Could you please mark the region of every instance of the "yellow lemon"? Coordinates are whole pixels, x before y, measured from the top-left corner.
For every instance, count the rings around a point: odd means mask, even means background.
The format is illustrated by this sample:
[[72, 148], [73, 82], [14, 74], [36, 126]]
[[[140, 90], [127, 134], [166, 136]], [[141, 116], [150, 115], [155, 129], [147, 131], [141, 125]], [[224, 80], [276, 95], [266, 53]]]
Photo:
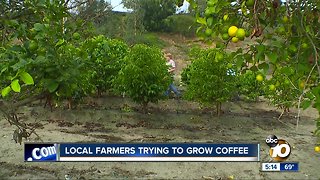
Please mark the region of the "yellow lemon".
[[274, 86], [276, 85], [271, 84], [270, 86], [269, 84], [269, 89], [272, 91], [274, 91], [276, 87]]
[[260, 82], [264, 81], [263, 80], [263, 76], [259, 74], [256, 76], [256, 80]]
[[302, 90], [305, 86], [305, 83], [306, 82], [302, 81], [299, 83], [299, 86]]
[[228, 35], [231, 37], [237, 36], [236, 35], [238, 28], [236, 26], [232, 26], [230, 27], [229, 27], [228, 31]]
[[233, 37], [232, 40], [232, 42], [236, 43], [240, 40], [236, 37]]

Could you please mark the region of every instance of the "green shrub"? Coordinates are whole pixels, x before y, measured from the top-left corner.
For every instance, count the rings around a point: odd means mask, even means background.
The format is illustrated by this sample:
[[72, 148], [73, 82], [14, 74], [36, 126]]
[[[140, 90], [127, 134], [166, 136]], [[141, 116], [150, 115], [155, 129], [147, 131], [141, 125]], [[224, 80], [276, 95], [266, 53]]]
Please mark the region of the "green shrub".
[[165, 31], [168, 32], [180, 34], [186, 37], [194, 37], [196, 31], [195, 20], [191, 15], [185, 14], [176, 14], [178, 15], [174, 15], [170, 16], [164, 20], [165, 26]]
[[229, 99], [234, 96], [236, 88], [236, 76], [230, 74], [229, 72], [231, 59], [230, 60], [229, 55], [220, 50], [216, 49], [200, 50], [199, 52], [199, 56], [193, 60], [188, 73], [188, 81], [187, 88], [186, 97], [191, 100], [195, 100], [206, 105], [211, 105], [212, 103], [216, 103], [217, 113], [219, 117], [221, 113], [221, 104]]
[[149, 47], [145, 45], [137, 44], [131, 50], [129, 54], [125, 57], [126, 65], [122, 68], [117, 77], [114, 84], [119, 93], [123, 93], [123, 92], [131, 98], [136, 102], [142, 105], [143, 110], [145, 111], [148, 103], [151, 102], [156, 102], [165, 95], [164, 93], [167, 89], [170, 83], [171, 79], [169, 74], [167, 70], [166, 62], [160, 49], [153, 47]]
[[130, 45], [140, 44], [144, 44], [150, 46], [155, 46], [159, 48], [163, 48], [165, 46], [165, 42], [158, 38], [158, 36], [152, 33], [146, 33], [146, 34], [128, 35], [129, 36], [125, 37], [125, 41]]
[[90, 67], [90, 83], [94, 85], [97, 89], [99, 93], [108, 90], [112, 89], [112, 82], [114, 78], [118, 73], [123, 66], [125, 62], [123, 60], [129, 50], [129, 48], [125, 42], [119, 40], [106, 38], [105, 36], [99, 35], [101, 36], [94, 37], [85, 41], [82, 46], [82, 50], [86, 52], [86, 64], [89, 69]]

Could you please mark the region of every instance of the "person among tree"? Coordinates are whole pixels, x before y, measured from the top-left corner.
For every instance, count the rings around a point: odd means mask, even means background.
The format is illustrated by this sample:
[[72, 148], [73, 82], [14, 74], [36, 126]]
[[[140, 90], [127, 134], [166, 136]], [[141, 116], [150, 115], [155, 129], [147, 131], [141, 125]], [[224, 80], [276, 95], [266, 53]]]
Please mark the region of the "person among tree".
[[172, 79], [172, 81], [168, 88], [168, 89], [165, 93], [166, 96], [169, 96], [169, 94], [172, 90], [178, 98], [181, 94], [180, 93], [174, 85], [173, 80], [174, 82], [174, 74], [176, 66], [171, 53], [167, 53], [165, 57], [167, 61], [166, 64], [168, 67], [168, 71], [171, 75]]

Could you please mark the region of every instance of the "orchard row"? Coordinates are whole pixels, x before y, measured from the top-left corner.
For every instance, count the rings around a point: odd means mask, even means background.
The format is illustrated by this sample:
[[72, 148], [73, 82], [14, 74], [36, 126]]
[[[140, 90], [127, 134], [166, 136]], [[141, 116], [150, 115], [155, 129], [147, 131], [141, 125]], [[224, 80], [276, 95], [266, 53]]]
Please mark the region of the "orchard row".
[[[160, 99], [164, 98], [164, 94], [172, 80], [168, 74], [163, 55], [160, 49], [143, 45], [136, 45], [131, 48], [121, 40], [109, 39], [103, 36], [98, 36], [84, 40], [80, 39], [80, 33], [73, 33], [70, 40], [60, 39], [53, 41], [53, 45], [48, 44], [51, 39], [41, 35], [50, 30], [45, 24], [35, 24], [31, 31], [34, 38], [20, 44], [1, 49], [1, 55], [4, 60], [1, 66], [3, 76], [1, 80], [1, 95], [5, 98], [10, 98], [21, 91], [21, 87], [25, 88], [24, 91], [30, 94], [45, 94], [49, 102], [54, 99], [58, 101], [63, 100], [75, 101], [87, 96], [110, 92], [116, 94], [125, 94], [145, 107], [150, 102], [156, 102]], [[266, 79], [267, 72], [265, 64], [252, 64], [252, 57], [238, 56], [236, 52], [232, 53], [227, 53], [220, 48], [213, 49], [192, 49], [190, 55], [193, 63], [182, 72], [182, 80], [187, 87], [184, 97], [190, 100], [195, 100], [207, 104], [217, 104], [219, 114], [222, 103], [241, 95], [253, 99], [263, 95], [268, 98], [277, 106], [285, 109], [297, 105], [297, 100], [305, 86], [304, 79], [297, 75], [294, 69], [287, 67], [275, 67], [272, 79]], [[307, 108], [315, 97], [311, 91], [307, 95], [308, 99], [301, 106]]]

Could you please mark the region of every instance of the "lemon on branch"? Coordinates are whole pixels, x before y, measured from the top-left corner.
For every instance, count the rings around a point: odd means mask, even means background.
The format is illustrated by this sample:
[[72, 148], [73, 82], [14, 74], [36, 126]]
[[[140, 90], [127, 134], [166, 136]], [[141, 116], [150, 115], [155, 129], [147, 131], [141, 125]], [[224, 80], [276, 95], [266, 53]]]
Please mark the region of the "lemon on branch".
[[230, 40], [232, 40], [232, 42], [236, 43], [240, 40], [236, 37], [234, 37]]
[[256, 80], [260, 82], [264, 81], [263, 80], [263, 76], [260, 74], [259, 73], [256, 77]]
[[224, 56], [222, 53], [218, 52], [217, 52], [215, 56], [215, 58], [218, 62], [219, 61], [223, 60]]
[[208, 36], [210, 36], [212, 34], [213, 30], [209, 28], [208, 27], [205, 31], [205, 35]]
[[272, 92], [273, 91], [276, 89], [276, 86], [272, 84], [270, 86], [269, 84], [269, 88]]
[[226, 26], [223, 26], [221, 31], [223, 32], [221, 33], [225, 33], [228, 34], [228, 29], [230, 29]]
[[286, 16], [285, 15], [282, 19], [283, 23], [287, 23], [289, 20], [290, 19]]
[[29, 49], [32, 51], [34, 51], [38, 49], [38, 45], [37, 42], [32, 40], [31, 42], [30, 40]]
[[278, 33], [282, 35], [285, 35], [286, 34], [286, 30], [284, 26], [280, 26], [277, 30]]
[[228, 35], [231, 37], [237, 36], [236, 35], [238, 28], [236, 26], [232, 26], [230, 27], [229, 27], [228, 31]]
[[236, 37], [241, 40], [243, 40], [245, 37], [246, 33], [244, 29], [243, 28], [239, 28], [236, 33]]
[[288, 52], [292, 54], [290, 55], [295, 55], [296, 54], [298, 50], [295, 45], [291, 44], [288, 49], [290, 51]]
[[299, 87], [300, 89], [304, 89], [305, 85], [305, 82], [304, 81], [300, 81], [299, 83]]
[[73, 33], [73, 37], [75, 40], [79, 40], [81, 36], [80, 35], [78, 32], [74, 32], [76, 33]]
[[306, 43], [302, 43], [301, 46], [303, 49], [307, 49], [308, 48], [308, 44]]
[[246, 4], [247, 7], [250, 7], [254, 5], [254, 0], [247, 0], [245, 4]]
[[222, 34], [222, 39], [224, 40], [228, 40], [229, 39], [229, 35], [227, 33], [223, 33], [225, 34]]

